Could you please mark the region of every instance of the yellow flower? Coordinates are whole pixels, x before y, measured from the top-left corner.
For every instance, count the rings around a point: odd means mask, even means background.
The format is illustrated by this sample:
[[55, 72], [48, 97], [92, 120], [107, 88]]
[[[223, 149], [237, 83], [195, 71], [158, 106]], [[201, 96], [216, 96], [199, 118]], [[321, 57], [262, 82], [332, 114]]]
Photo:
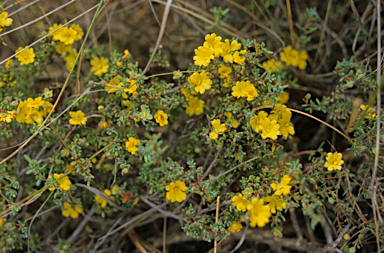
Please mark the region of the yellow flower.
[[283, 93], [278, 96], [277, 102], [283, 104], [287, 103], [289, 99], [289, 93], [287, 92], [285, 92]]
[[26, 102], [28, 107], [32, 108], [36, 108], [36, 109], [42, 106], [44, 106], [45, 102], [42, 99], [42, 97], [39, 97], [34, 99], [32, 98], [28, 98]]
[[222, 48], [223, 42], [221, 42], [222, 37], [218, 36], [214, 33], [206, 35], [204, 45], [203, 43], [203, 47], [210, 47], [214, 49], [214, 53], [215, 57], [219, 57], [222, 52]]
[[63, 25], [61, 24], [54, 24], [54, 25], [50, 27], [48, 33], [52, 33], [50, 32], [56, 31], [49, 36], [52, 36], [54, 41], [60, 40], [60, 33], [62, 28], [58, 29], [60, 30], [55, 31], [57, 29]]
[[188, 78], [188, 82], [195, 86], [195, 91], [200, 92], [200, 94], [204, 94], [206, 90], [208, 90], [211, 88], [212, 80], [211, 81], [204, 70], [200, 73], [196, 72], [194, 73], [189, 77]]
[[271, 218], [271, 213], [269, 205], [264, 205], [264, 201], [263, 199], [253, 198], [247, 208], [250, 212], [250, 226], [255, 227], [256, 225], [260, 227], [264, 227], [269, 221], [270, 216]]
[[276, 104], [276, 105], [273, 111], [271, 111], [271, 115], [268, 117], [272, 120], [276, 120], [283, 118], [289, 121], [291, 117], [292, 113], [289, 109], [287, 109], [285, 105], [281, 104]]
[[227, 113], [226, 111], [225, 116], [227, 116], [228, 120], [232, 125], [235, 129], [236, 128], [239, 126], [238, 120], [237, 122], [232, 116], [232, 113], [228, 112]]
[[58, 36], [59, 40], [66, 45], [72, 45], [77, 37], [77, 31], [71, 28], [65, 27], [64, 27], [59, 30], [60, 32]]
[[[96, 202], [100, 203], [102, 208], [105, 208], [107, 204], [107, 201], [103, 199], [103, 198], [98, 195], [96, 195], [96, 199], [95, 197]], [[107, 197], [111, 196], [111, 191], [107, 189], [104, 190], [104, 195]]]
[[4, 221], [1, 217], [0, 220], [0, 227], [3, 225]]
[[265, 119], [269, 116], [268, 115], [265, 111], [260, 111], [256, 117], [256, 115], [251, 118], [250, 123], [251, 126], [254, 130], [256, 132], [262, 131], [262, 127], [260, 123], [261, 121], [261, 120]]
[[174, 201], [181, 202], [186, 199], [186, 195], [185, 191], [189, 190], [188, 189], [188, 188], [184, 182], [180, 181], [176, 181], [175, 183], [173, 182], [166, 186], [167, 193], [166, 194], [166, 199], [171, 201], [172, 202], [176, 202]]
[[284, 175], [280, 183], [276, 184], [277, 183], [272, 183], [271, 186], [275, 191], [274, 195], [280, 196], [282, 195], [286, 195], [290, 193], [291, 186], [288, 184], [290, 183], [292, 178], [288, 175]]
[[226, 124], [220, 124], [220, 119], [216, 119], [212, 121], [211, 124], [212, 125], [214, 129], [212, 131], [209, 135], [209, 136], [212, 140], [216, 140], [218, 137], [218, 135], [224, 133], [227, 129], [225, 125]]
[[13, 20], [14, 19], [8, 18], [8, 12], [7, 12], [3, 11], [5, 12], [0, 13], [0, 27], [11, 26], [13, 21]]
[[7, 60], [5, 67], [6, 65], [6, 68], [9, 68], [12, 62], [12, 59], [8, 59], [10, 60]]
[[60, 54], [64, 53], [69, 52], [72, 50], [71, 45], [66, 45], [62, 42], [59, 42], [55, 47], [56, 52]]
[[91, 66], [92, 64], [91, 70], [96, 76], [100, 77], [105, 73], [107, 73], [109, 69], [108, 61], [109, 60], [103, 57], [96, 57], [91, 60]]
[[242, 81], [240, 82], [236, 82], [235, 86], [233, 87], [232, 88], [232, 96], [237, 97], [235, 98], [246, 97], [248, 101], [251, 101], [258, 96], [258, 94], [256, 88], [248, 81]]
[[307, 64], [306, 61], [308, 57], [308, 55], [306, 51], [299, 51], [295, 49], [294, 50], [291, 46], [287, 46], [280, 54], [281, 61], [285, 62], [287, 66], [293, 65], [292, 66], [298, 67], [301, 69], [305, 69]]
[[291, 122], [285, 118], [282, 118], [278, 120], [278, 123], [280, 126], [279, 130], [281, 135], [285, 136], [283, 137], [288, 137], [288, 135], [294, 135], [295, 133], [294, 127], [293, 126]]
[[123, 85], [120, 80], [119, 77], [121, 78], [122, 77], [118, 76], [116, 77], [115, 77], [109, 81], [109, 85], [108, 86], [107, 84], [105, 88], [108, 93], [115, 93], [123, 90], [123, 88], [119, 88], [119, 87], [123, 87]]
[[[53, 104], [52, 104], [49, 102], [45, 102], [44, 107], [44, 109], [40, 111], [41, 115], [42, 116], [44, 117], [50, 113], [53, 108]], [[55, 110], [52, 111], [55, 112]]]
[[118, 67], [123, 66], [121, 65], [123, 64], [118, 61], [115, 62], [115, 63]]
[[328, 153], [327, 156], [325, 164], [325, 166], [328, 170], [329, 171], [337, 170], [341, 170], [341, 166], [344, 162], [342, 159], [342, 154], [337, 152], [333, 153]]
[[242, 225], [238, 222], [232, 222], [232, 224], [228, 229], [229, 232], [234, 233], [238, 232], [242, 229]]
[[75, 24], [74, 23], [71, 27], [72, 29], [76, 31], [75, 41], [80, 40], [81, 40], [83, 35], [84, 35], [84, 33], [82, 29], [79, 25]]
[[268, 196], [263, 198], [265, 202], [269, 202], [269, 204], [268, 204], [272, 213], [275, 214], [277, 209], [278, 210], [282, 211], [284, 208], [285, 210], [286, 203], [282, 197], [275, 195], [271, 195], [273, 196]]
[[262, 64], [262, 65], [266, 71], [270, 73], [279, 71], [279, 70], [281, 67], [281, 61], [276, 62], [276, 60], [275, 59], [271, 59], [267, 61], [264, 61]]
[[[18, 60], [20, 63], [20, 65], [27, 65], [34, 62], [35, 55], [34, 52], [33, 48], [28, 48], [26, 49], [17, 55], [15, 56]], [[19, 47], [16, 51], [16, 53], [17, 53], [24, 49], [23, 47]]]
[[129, 50], [125, 49], [127, 50], [124, 50], [124, 57], [126, 57], [130, 54]]
[[62, 215], [66, 217], [70, 216], [74, 219], [77, 219], [79, 215], [82, 211], [83, 210], [82, 205], [75, 204], [73, 209], [71, 204], [67, 202], [64, 202], [64, 210], [62, 211]]
[[20, 123], [24, 123], [27, 115], [31, 109], [28, 105], [26, 101], [21, 101], [19, 105], [16, 113], [17, 115], [16, 120]]
[[245, 60], [245, 56], [246, 50], [242, 50], [240, 51], [236, 51], [233, 55], [233, 60], [234, 62], [239, 64], [242, 65], [242, 64]]
[[[63, 174], [56, 174], [55, 172], [52, 179], [52, 175], [50, 175], [49, 179], [53, 180], [53, 178], [57, 181], [59, 185], [58, 186], [60, 191], [65, 190], [63, 191], [68, 191], [70, 188], [72, 184], [69, 178]], [[56, 189], [57, 185], [53, 183], [54, 187], [49, 188], [50, 191], [52, 191]], [[60, 177], [64, 176], [63, 178]], [[60, 178], [62, 179], [59, 179]]]
[[167, 114], [166, 114], [161, 110], [160, 109], [156, 115], [155, 113], [154, 119], [155, 117], [155, 121], [161, 126], [164, 126], [168, 124], [168, 118]]
[[264, 119], [263, 118], [260, 122], [261, 130], [262, 128], [261, 136], [263, 139], [270, 138], [273, 140], [276, 140], [278, 135], [280, 135], [280, 126], [277, 122], [276, 120], [271, 120], [268, 118]]
[[66, 67], [68, 71], [72, 68], [76, 60], [78, 54], [76, 49], [75, 48], [71, 48], [68, 55], [64, 57], [64, 59], [66, 62]]
[[368, 105], [367, 106], [363, 105], [361, 105], [360, 108], [363, 112], [367, 111], [365, 118], [369, 119], [373, 119], [377, 117], [377, 114], [372, 112], [374, 111], [374, 109]]
[[239, 50], [241, 48], [241, 44], [234, 40], [230, 43], [228, 39], [226, 39], [223, 44], [222, 47], [222, 51], [221, 55], [223, 58], [224, 62], [228, 62], [233, 63], [233, 56], [231, 53], [231, 52]]
[[221, 79], [222, 78], [225, 78], [229, 76], [229, 75], [232, 71], [232, 68], [230, 67], [228, 67], [224, 65], [220, 66], [218, 70], [220, 74]]
[[12, 111], [7, 111], [7, 113], [1, 113], [0, 116], [0, 121], [9, 123], [15, 119], [16, 118], [16, 114], [14, 110]]
[[246, 212], [245, 211], [247, 210], [247, 206], [251, 203], [250, 202], [247, 198], [243, 197], [241, 193], [238, 194], [240, 195], [232, 197], [232, 205], [236, 207], [238, 211]]
[[214, 59], [214, 55], [215, 51], [212, 47], [207, 47], [199, 46], [198, 49], [194, 49], [195, 55], [193, 58], [195, 65], [199, 66], [203, 65], [204, 66], [208, 66], [211, 60]]
[[130, 137], [128, 141], [126, 143], [126, 148], [131, 154], [135, 154], [135, 153], [137, 150], [136, 144], [137, 145], [141, 144], [140, 143], [140, 141], [132, 137]]
[[225, 79], [225, 83], [223, 83], [224, 88], [225, 87], [229, 87], [229, 86], [231, 83], [231, 77], [229, 76], [228, 75]]
[[73, 125], [85, 125], [87, 120], [84, 113], [80, 110], [76, 111], [78, 112], [69, 112], [71, 119], [69, 121], [70, 124]]
[[39, 127], [41, 125], [43, 121], [43, 117], [41, 113], [35, 109], [30, 109], [28, 112], [28, 113], [25, 118], [25, 123], [32, 124], [37, 123]]
[[[135, 80], [127, 79], [126, 78], [126, 82], [130, 85], [129, 87], [124, 89], [125, 92], [129, 92], [130, 94], [134, 94], [136, 91], [138, 87], [138, 85], [134, 83], [136, 83], [136, 81]], [[134, 97], [136, 96], [134, 95], [133, 95]]]
[[186, 113], [190, 115], [189, 116], [195, 115], [199, 115], [203, 113], [203, 108], [205, 103], [204, 101], [197, 98], [198, 97], [189, 96], [188, 99], [188, 105], [186, 108]]

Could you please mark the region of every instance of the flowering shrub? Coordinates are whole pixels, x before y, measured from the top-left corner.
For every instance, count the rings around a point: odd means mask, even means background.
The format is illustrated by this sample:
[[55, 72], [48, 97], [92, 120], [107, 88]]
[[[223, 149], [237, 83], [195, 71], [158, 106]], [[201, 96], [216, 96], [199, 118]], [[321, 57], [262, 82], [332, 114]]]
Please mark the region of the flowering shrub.
[[[377, 92], [377, 84], [370, 68], [355, 64], [352, 60], [341, 60], [334, 69], [341, 79], [334, 90], [321, 98], [312, 99], [311, 94], [304, 96], [301, 108], [297, 102], [291, 103], [288, 89], [300, 87], [293, 75], [305, 71], [310, 60], [309, 54], [302, 46], [287, 45], [274, 60], [264, 44], [251, 40], [242, 40], [219, 33], [208, 33], [194, 50], [188, 70], [148, 75], [127, 49], [117, 49], [108, 56], [102, 46], [85, 47], [91, 28], [68, 23], [52, 25], [46, 28], [38, 45], [18, 47], [15, 58], [0, 66], [1, 103], [0, 108], [0, 135], [4, 140], [17, 136], [24, 136], [19, 150], [0, 160], [0, 237], [3, 251], [29, 248], [29, 239], [37, 249], [45, 237], [26, 229], [36, 226], [31, 222], [60, 211], [62, 216], [87, 221], [93, 214], [111, 222], [105, 223], [102, 228], [105, 238], [116, 231], [129, 226], [136, 226], [155, 213], [179, 221], [186, 235], [209, 242], [223, 242], [233, 233], [242, 232], [245, 236], [248, 228], [263, 227], [277, 238], [282, 237], [288, 216], [295, 229], [299, 227], [295, 212], [306, 217], [308, 228], [321, 227], [334, 243], [333, 249], [337, 248], [343, 236], [350, 235], [344, 242], [351, 249], [359, 249], [372, 235], [384, 237], [383, 226], [379, 227], [383, 215], [381, 190], [382, 168], [382, 143], [376, 144], [377, 125], [382, 119], [369, 101], [364, 105], [348, 98], [353, 87], [360, 90]], [[298, 150], [299, 134], [308, 130], [299, 123], [302, 118], [319, 120], [323, 125], [337, 132], [343, 145], [327, 145], [323, 142], [302, 150]], [[30, 86], [46, 68], [57, 62], [68, 75], [64, 82], [48, 88], [30, 91]], [[70, 252], [72, 236], [58, 241], [57, 248], [63, 252]], [[13, 25], [7, 11], [0, 12], [0, 28]], [[84, 240], [93, 241], [92, 228], [79, 226], [74, 235], [84, 230]], [[167, 58], [155, 53], [154, 62], [159, 66], [168, 66]], [[318, 118], [321, 112], [329, 114], [329, 120], [336, 122], [334, 126]], [[41, 207], [35, 213], [26, 208], [34, 202]], [[362, 210], [359, 205], [368, 200], [373, 202]], [[368, 184], [376, 177], [375, 190]]]

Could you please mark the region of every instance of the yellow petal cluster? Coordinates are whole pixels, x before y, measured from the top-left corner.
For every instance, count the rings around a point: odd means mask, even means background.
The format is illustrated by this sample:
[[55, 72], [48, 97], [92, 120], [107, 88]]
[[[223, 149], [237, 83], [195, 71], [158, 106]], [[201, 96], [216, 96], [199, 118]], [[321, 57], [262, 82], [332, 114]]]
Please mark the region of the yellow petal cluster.
[[325, 161], [325, 166], [328, 170], [329, 171], [337, 170], [341, 170], [341, 166], [344, 162], [342, 159], [342, 154], [337, 152], [333, 153], [332, 154], [331, 152], [327, 154], [326, 163]]
[[[20, 53], [15, 56], [16, 58], [20, 63], [20, 65], [27, 65], [34, 62], [35, 55], [34, 52], [33, 48], [26, 48], [24, 51], [24, 49], [23, 47], [19, 47], [16, 51], [16, 53]], [[21, 50], [23, 52], [20, 52]]]
[[250, 203], [247, 207], [248, 212], [249, 210], [250, 218], [250, 226], [255, 227], [256, 225], [260, 227], [263, 227], [268, 223], [271, 216], [271, 212], [270, 207], [269, 205], [264, 205], [264, 199], [254, 198], [253, 198]]
[[52, 191], [56, 189], [56, 187], [59, 187], [59, 190], [62, 191], [62, 190], [67, 191], [69, 190], [72, 184], [68, 176], [64, 176], [64, 174], [56, 174], [56, 172], [53, 176], [53, 178], [51, 174], [49, 178], [52, 180], [55, 179], [59, 185], [58, 186], [55, 182], [53, 185], [55, 186], [48, 189], [51, 191]]
[[190, 116], [195, 115], [199, 115], [203, 113], [204, 103], [206, 103], [202, 100], [198, 99], [198, 98], [193, 96], [189, 96], [187, 100], [188, 100], [188, 105], [186, 108], [186, 113], [190, 115]]
[[91, 70], [96, 76], [100, 77], [104, 74], [108, 72], [109, 68], [108, 61], [109, 63], [108, 59], [107, 59], [103, 57], [96, 57], [92, 59], [90, 63], [91, 63]]
[[66, 202], [64, 202], [64, 210], [62, 211], [62, 215], [66, 217], [70, 216], [74, 219], [77, 219], [79, 215], [83, 210], [82, 205], [75, 204], [73, 207], [70, 203]]
[[281, 61], [277, 61], [277, 63], [275, 59], [271, 59], [267, 61], [264, 61], [262, 64], [262, 65], [266, 71], [270, 73], [274, 72], [278, 72], [280, 70], [281, 66]]
[[136, 144], [137, 145], [141, 144], [139, 143], [141, 142], [133, 137], [130, 137], [128, 141], [126, 143], [126, 148], [131, 154], [135, 154], [135, 153], [137, 150]]
[[209, 136], [212, 140], [216, 140], [217, 139], [219, 134], [223, 134], [227, 129], [225, 125], [225, 123], [221, 124], [220, 119], [216, 119], [212, 121], [211, 124], [213, 128], [213, 129], [209, 135]]
[[69, 112], [71, 119], [69, 121], [70, 124], [73, 125], [85, 125], [87, 121], [87, 118], [86, 118], [84, 113], [80, 110], [76, 111], [78, 112]]
[[248, 81], [239, 81], [241, 82], [236, 82], [235, 86], [232, 87], [232, 96], [237, 97], [235, 98], [240, 98], [242, 97], [247, 98], [248, 101], [252, 101], [254, 99], [258, 96], [258, 93], [256, 89], [253, 84], [252, 84]]
[[300, 69], [305, 69], [307, 65], [306, 59], [307, 60], [308, 59], [308, 55], [306, 51], [304, 50], [300, 51], [296, 49], [294, 49], [290, 46], [287, 46], [280, 54], [281, 61], [286, 63], [285, 64], [288, 66], [293, 65], [291, 66], [297, 67]]
[[175, 181], [177, 182], [172, 182], [168, 185], [166, 187], [167, 192], [166, 195], [166, 199], [171, 201], [172, 202], [176, 202], [174, 201], [181, 202], [186, 199], [186, 195], [185, 191], [189, 190], [188, 189], [188, 188], [184, 182], [180, 181]]
[[160, 109], [156, 115], [155, 113], [155, 117], [154, 115], [155, 120], [160, 126], [164, 126], [168, 124], [168, 115], [166, 114], [161, 110]]
[[[98, 195], [96, 195], [95, 201], [99, 203], [100, 203], [102, 208], [105, 208], [107, 204], [107, 201], [103, 199], [103, 198]], [[104, 195], [107, 197], [111, 196], [111, 191], [107, 189], [104, 190]]]
[[16, 120], [20, 123], [24, 123], [41, 125], [43, 121], [43, 117], [44, 117], [53, 109], [53, 105], [49, 102], [43, 101], [41, 96], [37, 98], [33, 99], [34, 98], [29, 98], [25, 101], [21, 101], [17, 109], [16, 116]]
[[240, 193], [238, 194], [240, 195], [232, 197], [232, 205], [235, 206], [238, 211], [242, 211], [243, 212], [247, 211], [247, 207], [250, 203], [251, 202]]
[[284, 196], [289, 194], [292, 186], [289, 185], [292, 179], [289, 175], [284, 175], [280, 182], [281, 183], [273, 183], [271, 184], [271, 188], [275, 190], [274, 196], [275, 195], [279, 196], [284, 195]]
[[229, 228], [228, 226], [228, 231], [232, 233], [234, 233], [238, 232], [242, 229], [242, 225], [238, 222], [232, 222], [232, 224]]
[[212, 80], [208, 77], [206, 72], [204, 70], [200, 73], [196, 72], [192, 74], [192, 75], [188, 77], [188, 81], [195, 89], [195, 91], [201, 93], [199, 94], [204, 94], [206, 90], [208, 90], [211, 88]]
[[0, 27], [11, 26], [13, 21], [13, 19], [9, 18], [8, 17], [8, 12], [3, 11], [3, 12], [0, 13]]

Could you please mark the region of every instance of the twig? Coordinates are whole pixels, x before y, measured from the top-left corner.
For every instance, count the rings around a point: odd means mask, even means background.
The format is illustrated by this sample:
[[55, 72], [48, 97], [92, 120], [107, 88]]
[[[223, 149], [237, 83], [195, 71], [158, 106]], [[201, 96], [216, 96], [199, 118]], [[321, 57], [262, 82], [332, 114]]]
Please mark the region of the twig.
[[184, 221], [185, 219], [170, 212], [165, 210], [161, 209], [161, 207], [156, 205], [151, 202], [145, 197], [140, 197], [141, 200], [150, 206], [154, 209], [158, 211], [164, 215], [167, 215], [165, 216], [173, 218], [177, 220]]
[[295, 209], [291, 208], [290, 207], [289, 211], [292, 223], [295, 231], [298, 237], [298, 240], [303, 240], [303, 235], [299, 225], [295, 211]]
[[[219, 223], [218, 222], [219, 213], [220, 205], [219, 207], [220, 201], [220, 196], [218, 196], [217, 199], [216, 209], [215, 224]], [[215, 236], [214, 243], [214, 253], [217, 253], [217, 241]]]
[[78, 226], [74, 232], [72, 234], [67, 240], [72, 244], [76, 237], [77, 237], [84, 227], [88, 222], [91, 218], [95, 211], [95, 206], [93, 205], [92, 207], [86, 215], [84, 215], [84, 219], [82, 221]]
[[293, 24], [292, 17], [292, 13], [291, 9], [290, 0], [286, 0], [287, 11], [288, 13], [289, 23], [290, 29], [291, 43], [293, 48], [295, 48], [295, 40]]
[[167, 217], [165, 214], [163, 220], [164, 220], [163, 225], [163, 253], [166, 253], [166, 239], [167, 223]]
[[230, 253], [234, 253], [241, 247], [244, 242], [246, 235], [246, 233], [249, 227], [249, 223], [247, 223], [247, 225], [244, 230], [243, 234], [240, 240], [236, 246]]
[[334, 242], [332, 246], [332, 247], [336, 248], [337, 246], [341, 241], [345, 233], [346, 234], [348, 232], [351, 225], [350, 222], [340, 233], [336, 240]]

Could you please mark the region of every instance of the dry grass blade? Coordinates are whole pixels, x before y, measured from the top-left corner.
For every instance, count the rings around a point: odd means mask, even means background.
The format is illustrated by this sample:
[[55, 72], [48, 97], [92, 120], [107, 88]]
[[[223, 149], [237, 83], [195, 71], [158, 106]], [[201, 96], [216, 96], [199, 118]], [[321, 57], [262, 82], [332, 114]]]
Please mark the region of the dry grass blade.
[[109, 198], [101, 191], [93, 187], [78, 183], [75, 185], [86, 189], [90, 191], [96, 195], [100, 197], [106, 201], [111, 205], [117, 209], [122, 211], [126, 210], [125, 209], [119, 206], [115, 203]]

